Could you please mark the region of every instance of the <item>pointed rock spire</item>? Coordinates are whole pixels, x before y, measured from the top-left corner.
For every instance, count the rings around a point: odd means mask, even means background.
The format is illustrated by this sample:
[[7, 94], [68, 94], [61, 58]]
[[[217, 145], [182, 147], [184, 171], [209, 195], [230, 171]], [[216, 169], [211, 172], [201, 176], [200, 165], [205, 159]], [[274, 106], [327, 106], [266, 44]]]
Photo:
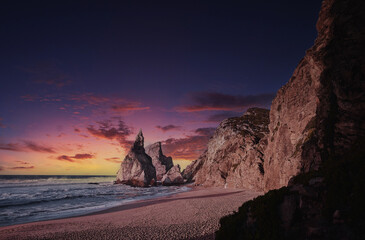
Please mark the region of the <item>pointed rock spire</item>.
[[144, 148], [144, 137], [142, 131], [142, 129], [140, 129], [140, 130], [136, 137], [133, 147], [134, 150], [138, 150], [139, 149]]
[[136, 137], [134, 144], [127, 155], [122, 162], [119, 170], [117, 176], [116, 183], [120, 183], [134, 186], [139, 187], [145, 187], [157, 184], [156, 183], [156, 170], [152, 163], [152, 158], [145, 153], [144, 144], [144, 139], [143, 134], [141, 129]]
[[158, 181], [160, 181], [165, 173], [173, 167], [173, 162], [171, 157], [167, 157], [163, 154], [162, 149], [161, 142], [157, 142], [155, 143], [150, 145], [146, 147], [146, 153], [152, 158], [152, 162], [154, 166], [156, 169], [156, 176]]

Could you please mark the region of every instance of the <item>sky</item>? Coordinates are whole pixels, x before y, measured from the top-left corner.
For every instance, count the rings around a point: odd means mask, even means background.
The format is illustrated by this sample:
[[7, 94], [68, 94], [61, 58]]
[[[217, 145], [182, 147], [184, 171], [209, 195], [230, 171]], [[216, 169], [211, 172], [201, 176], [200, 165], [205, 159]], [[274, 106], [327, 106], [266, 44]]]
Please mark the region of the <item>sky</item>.
[[321, 4], [320, 0], [296, 1], [185, 1], [4, 1], [0, 5], [0, 174], [114, 175], [138, 132], [142, 128], [146, 145], [159, 141], [163, 144], [164, 154], [173, 157], [174, 163], [179, 163], [183, 168], [203, 152], [209, 139], [220, 122], [227, 117], [240, 116], [251, 106], [268, 108], [278, 89], [286, 83], [307, 49], [312, 46], [316, 35], [315, 25]]

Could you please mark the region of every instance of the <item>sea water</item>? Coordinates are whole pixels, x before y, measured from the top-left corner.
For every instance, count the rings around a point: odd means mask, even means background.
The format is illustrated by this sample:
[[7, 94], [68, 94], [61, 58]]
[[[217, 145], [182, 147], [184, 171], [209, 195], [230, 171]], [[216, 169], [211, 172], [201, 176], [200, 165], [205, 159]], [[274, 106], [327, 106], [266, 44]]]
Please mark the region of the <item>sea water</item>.
[[34, 176], [26, 175], [10, 176], [0, 175], [0, 226], [4, 226], [37, 221], [61, 218], [81, 215], [128, 203], [139, 200], [149, 199], [173, 194], [190, 190], [188, 186], [174, 186], [168, 187], [162, 186], [146, 188], [136, 188], [119, 184], [112, 184], [116, 176], [44, 176], [46, 175]]

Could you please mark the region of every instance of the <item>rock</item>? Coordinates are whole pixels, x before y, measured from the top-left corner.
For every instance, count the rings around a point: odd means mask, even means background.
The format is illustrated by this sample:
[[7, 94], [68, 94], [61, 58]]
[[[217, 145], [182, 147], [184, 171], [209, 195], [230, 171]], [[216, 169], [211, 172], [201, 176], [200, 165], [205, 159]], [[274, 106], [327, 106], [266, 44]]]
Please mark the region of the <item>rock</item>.
[[157, 181], [156, 178], [156, 170], [152, 163], [152, 158], [145, 153], [144, 144], [144, 138], [141, 130], [137, 136], [135, 141], [129, 152], [122, 162], [119, 170], [117, 174], [116, 183], [120, 183], [137, 187], [145, 187], [155, 185]]
[[267, 141], [265, 137], [268, 132], [269, 114], [269, 110], [257, 108], [250, 108], [242, 117], [230, 118], [223, 121], [216, 130], [213, 136], [208, 142], [207, 151], [201, 157], [186, 168], [183, 175], [187, 179], [193, 179], [197, 185], [210, 186], [224, 186], [238, 188], [245, 188], [249, 189], [262, 190], [263, 186], [263, 177], [264, 173], [263, 164], [263, 152], [266, 146]]
[[152, 158], [152, 162], [156, 170], [156, 175], [157, 181], [161, 181], [162, 178], [165, 173], [173, 167], [173, 162], [171, 157], [167, 157], [162, 153], [161, 142], [157, 142], [146, 147], [146, 153]]
[[357, 0], [342, 1], [332, 0], [324, 0], [317, 25], [318, 36], [313, 47], [307, 51], [305, 56], [300, 62], [288, 83], [280, 89], [272, 103], [270, 114], [268, 145], [264, 154], [265, 183], [265, 190], [275, 189], [287, 185], [290, 178], [300, 173], [304, 173], [313, 170], [318, 170], [324, 160], [331, 156], [345, 156], [354, 144], [365, 137], [365, 58], [364, 29], [360, 23], [365, 21], [363, 14], [360, 9], [364, 9], [364, 3]]
[[206, 157], [206, 150], [198, 159], [193, 161], [183, 170], [182, 174], [184, 179], [186, 179], [187, 182], [193, 182], [193, 180], [196, 174], [200, 169], [203, 164], [204, 160]]
[[182, 175], [180, 171], [180, 167], [179, 165], [175, 165], [163, 176], [162, 180], [162, 184], [166, 186], [173, 185], [177, 185], [185, 183]]
[[[365, 37], [365, 0], [324, 0], [317, 25], [318, 35], [314, 45], [299, 64], [290, 80], [278, 93], [271, 106], [268, 145], [264, 153], [264, 178], [265, 190], [270, 190], [264, 195], [243, 204], [237, 212], [220, 220], [221, 226], [216, 235], [217, 239], [365, 239], [365, 219], [363, 213], [365, 198], [365, 187], [363, 183], [365, 167]], [[286, 186], [290, 178], [290, 187]]]

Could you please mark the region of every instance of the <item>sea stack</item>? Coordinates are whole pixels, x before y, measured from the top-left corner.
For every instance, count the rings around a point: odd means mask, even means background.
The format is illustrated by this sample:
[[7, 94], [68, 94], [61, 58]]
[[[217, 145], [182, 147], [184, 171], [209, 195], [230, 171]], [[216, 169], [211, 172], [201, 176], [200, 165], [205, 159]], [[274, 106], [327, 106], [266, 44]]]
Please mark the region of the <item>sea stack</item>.
[[151, 157], [146, 154], [144, 147], [144, 137], [141, 129], [138, 134], [134, 143], [129, 152], [122, 162], [119, 170], [117, 174], [116, 183], [120, 183], [137, 187], [146, 187], [150, 186], [155, 185], [157, 181], [156, 176], [156, 170], [152, 163]]
[[167, 157], [163, 154], [161, 144], [161, 142], [157, 142], [155, 143], [150, 145], [146, 147], [146, 152], [152, 159], [152, 163], [156, 170], [156, 177], [157, 181], [161, 181], [164, 174], [168, 171], [173, 167], [173, 162], [171, 157]]
[[174, 166], [163, 176], [162, 180], [162, 184], [166, 186], [183, 184], [184, 182], [183, 176], [182, 176], [180, 167], [178, 164]]

